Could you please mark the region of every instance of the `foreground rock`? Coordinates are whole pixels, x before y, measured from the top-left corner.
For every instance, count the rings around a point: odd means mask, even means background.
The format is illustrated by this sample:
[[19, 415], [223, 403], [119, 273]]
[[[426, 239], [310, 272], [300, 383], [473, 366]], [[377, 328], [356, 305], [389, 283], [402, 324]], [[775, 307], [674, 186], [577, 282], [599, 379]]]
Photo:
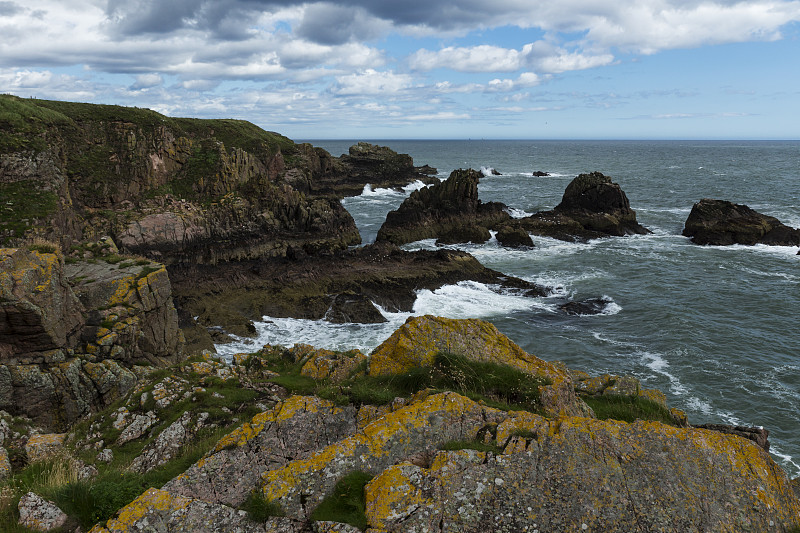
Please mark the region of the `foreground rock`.
[[561, 201], [552, 211], [542, 212], [513, 222], [517, 226], [533, 234], [565, 240], [583, 240], [609, 236], [619, 236], [650, 233], [637, 222], [635, 211], [631, 209], [627, 197], [618, 184], [612, 182], [611, 178], [599, 172], [593, 172], [586, 174], [579, 174], [567, 187]]
[[[503, 204], [493, 202], [483, 203], [478, 197], [478, 183], [482, 175], [479, 171], [458, 169], [452, 172], [448, 179], [433, 186], [415, 191], [403, 202], [397, 210], [389, 212], [377, 235], [377, 241], [388, 241], [398, 245], [428, 238], [449, 237], [448, 242], [467, 242], [473, 239], [474, 232], [467, 233], [467, 237], [457, 238], [456, 230], [465, 227], [478, 226], [486, 228], [493, 227], [510, 219]], [[483, 239], [488, 241], [489, 235], [485, 233]]]
[[747, 206], [722, 200], [703, 199], [694, 205], [683, 230], [683, 235], [691, 238], [692, 242], [703, 245], [722, 245], [741, 244], [748, 245], [761, 244], [785, 246], [800, 246], [800, 229], [795, 229], [785, 225], [776, 218], [758, 213]]
[[133, 389], [144, 366], [154, 367], [165, 366], [181, 359], [184, 342], [171, 296], [171, 287], [164, 266], [146, 260], [126, 265], [98, 261], [65, 264], [63, 256], [56, 250], [47, 253], [24, 249], [0, 249], [0, 408], [14, 415], [24, 415], [53, 430], [64, 430], [79, 418], [107, 405]]

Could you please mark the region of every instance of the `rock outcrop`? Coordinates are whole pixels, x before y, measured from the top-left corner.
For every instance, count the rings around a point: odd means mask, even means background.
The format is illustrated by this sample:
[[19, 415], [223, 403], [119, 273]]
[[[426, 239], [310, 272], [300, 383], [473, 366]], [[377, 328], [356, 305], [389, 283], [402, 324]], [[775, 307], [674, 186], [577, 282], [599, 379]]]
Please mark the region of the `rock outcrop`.
[[329, 193], [339, 196], [355, 196], [361, 194], [367, 184], [375, 188], [400, 188], [417, 181], [429, 184], [438, 183], [439, 179], [435, 177], [436, 169], [429, 167], [415, 167], [411, 156], [398, 153], [388, 147], [375, 145], [364, 142], [359, 142], [349, 148], [348, 154], [343, 154], [339, 157], [327, 159], [323, 154], [321, 159], [329, 171], [315, 176], [310, 185], [312, 190], [318, 194]]
[[[398, 245], [423, 239], [442, 237], [447, 235], [455, 236], [455, 230], [467, 226], [493, 227], [510, 219], [503, 204], [493, 202], [483, 203], [478, 197], [478, 183], [482, 175], [479, 171], [458, 169], [452, 172], [448, 179], [433, 186], [415, 191], [402, 203], [398, 209], [388, 214], [377, 235], [377, 241], [388, 241]], [[470, 235], [466, 240], [472, 240]]]
[[289, 247], [312, 253], [336, 250], [361, 241], [352, 218], [335, 198], [312, 195], [309, 184], [315, 173], [325, 174], [317, 152], [243, 121], [169, 118], [149, 110], [120, 107], [21, 99], [3, 94], [0, 100], [0, 194], [9, 199], [0, 217], [0, 244], [18, 244], [36, 235], [61, 242], [63, 249], [110, 234], [123, 252], [141, 255], [165, 263], [185, 261], [210, 263], [247, 258], [284, 256]]
[[470, 280], [519, 290], [522, 295], [539, 296], [547, 294], [546, 288], [486, 268], [467, 253], [451, 250], [407, 252], [387, 243], [379, 243], [325, 257], [307, 257], [294, 261], [274, 262], [244, 262], [215, 265], [171, 266], [170, 273], [176, 295], [176, 304], [187, 312], [203, 328], [219, 326], [232, 333], [242, 334], [242, 320], [258, 320], [264, 316], [325, 319], [335, 322], [346, 316], [349, 321], [372, 323], [385, 321], [372, 302], [391, 312], [411, 311], [419, 289], [435, 290], [444, 285]]
[[685, 224], [683, 235], [691, 238], [692, 242], [703, 245], [722, 245], [741, 244], [748, 245], [761, 244], [787, 246], [800, 246], [800, 229], [795, 229], [785, 225], [776, 218], [758, 213], [747, 206], [722, 200], [703, 199], [694, 205]]
[[533, 234], [552, 237], [564, 240], [583, 240], [609, 236], [619, 236], [650, 233], [637, 222], [635, 211], [631, 209], [627, 197], [618, 184], [612, 182], [611, 178], [599, 172], [578, 175], [566, 188], [561, 202], [551, 211], [537, 213], [529, 217], [514, 221], [514, 225], [520, 227]]
[[0, 249], [0, 408], [13, 414], [28, 416], [43, 426], [55, 430], [65, 430], [79, 418], [107, 405], [132, 389], [137, 382], [137, 365], [164, 366], [181, 360], [184, 342], [172, 301], [171, 288], [165, 267], [147, 260], [111, 264], [101, 261], [64, 263], [64, 257], [56, 250], [47, 253], [24, 249]]

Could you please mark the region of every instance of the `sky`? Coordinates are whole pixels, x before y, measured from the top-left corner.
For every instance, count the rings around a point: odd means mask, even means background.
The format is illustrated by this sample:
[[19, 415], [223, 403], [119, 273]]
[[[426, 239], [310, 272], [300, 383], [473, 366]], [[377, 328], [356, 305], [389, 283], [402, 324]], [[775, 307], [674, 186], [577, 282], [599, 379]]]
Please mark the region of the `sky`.
[[687, 0], [347, 0], [332, 2], [304, 2], [292, 0], [0, 0], [0, 92], [26, 97], [146, 107], [171, 116], [244, 119], [294, 139], [800, 139], [800, 0], [701, 1]]

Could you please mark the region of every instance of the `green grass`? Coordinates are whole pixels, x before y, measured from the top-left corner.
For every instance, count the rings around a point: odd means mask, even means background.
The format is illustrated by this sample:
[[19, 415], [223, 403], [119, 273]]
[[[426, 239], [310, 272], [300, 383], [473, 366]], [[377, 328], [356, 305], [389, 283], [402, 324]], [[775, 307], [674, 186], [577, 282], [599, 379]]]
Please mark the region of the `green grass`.
[[5, 244], [10, 240], [23, 237], [27, 228], [33, 226], [34, 221], [46, 218], [56, 211], [58, 203], [57, 196], [52, 192], [39, 190], [36, 183], [28, 181], [21, 181], [8, 183], [0, 183], [0, 241], [0, 245]]
[[256, 489], [250, 493], [245, 501], [239, 508], [247, 512], [251, 520], [257, 523], [263, 523], [269, 518], [275, 516], [285, 516], [285, 513], [279, 505], [265, 498], [262, 492]]
[[581, 397], [586, 404], [593, 409], [598, 419], [604, 420], [611, 419], [632, 423], [637, 419], [658, 421], [670, 425], [676, 425], [675, 421], [667, 408], [658, 403], [646, 398], [635, 396], [608, 395], [596, 397]]
[[360, 471], [353, 471], [338, 481], [332, 492], [322, 501], [312, 513], [310, 517], [312, 521], [331, 521], [350, 524], [362, 530], [366, 529], [367, 523], [365, 512], [365, 504], [364, 487], [373, 478], [372, 474]]

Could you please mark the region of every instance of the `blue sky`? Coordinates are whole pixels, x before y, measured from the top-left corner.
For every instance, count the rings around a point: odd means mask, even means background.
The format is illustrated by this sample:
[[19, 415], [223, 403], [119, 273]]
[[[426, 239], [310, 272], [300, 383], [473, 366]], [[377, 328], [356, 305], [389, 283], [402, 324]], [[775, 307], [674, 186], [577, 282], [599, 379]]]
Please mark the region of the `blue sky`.
[[736, 139], [800, 139], [800, 0], [703, 1], [683, 0], [645, 0], [605, 2], [594, 0], [437, 0], [306, 2], [287, 0], [0, 0], [0, 92], [30, 97], [147, 107], [172, 116], [245, 119], [295, 139], [490, 138]]

